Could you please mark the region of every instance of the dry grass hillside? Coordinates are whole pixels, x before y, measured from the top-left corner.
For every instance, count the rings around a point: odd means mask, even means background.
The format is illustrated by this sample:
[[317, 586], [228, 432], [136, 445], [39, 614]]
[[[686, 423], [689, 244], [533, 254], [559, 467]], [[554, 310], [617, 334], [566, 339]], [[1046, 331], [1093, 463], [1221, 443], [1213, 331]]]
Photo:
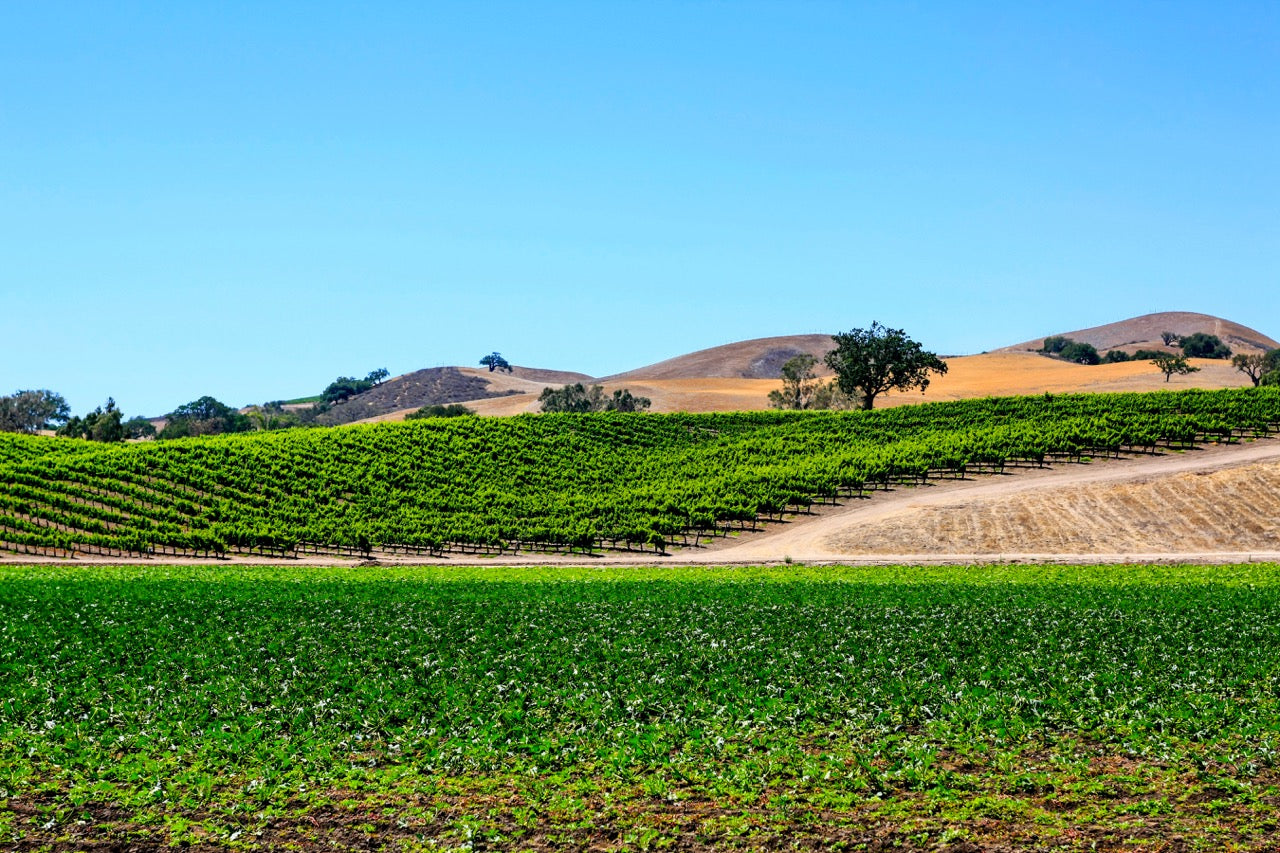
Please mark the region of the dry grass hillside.
[[[419, 401], [371, 412], [364, 422], [398, 420], [425, 403], [461, 402], [482, 415], [496, 416], [538, 411], [537, 398], [543, 388], [579, 382], [602, 384], [607, 394], [624, 388], [651, 399], [653, 412], [751, 410], [768, 408], [768, 393], [780, 387], [780, 366], [796, 354], [807, 353], [819, 359], [819, 373], [829, 375], [820, 360], [832, 346], [831, 336], [816, 334], [762, 338], [706, 349], [597, 380], [584, 374], [517, 367], [511, 375], [477, 368], [448, 368], [457, 386], [478, 389], [470, 398], [451, 392], [448, 399]], [[1086, 366], [1062, 361], [1030, 352], [1042, 346], [1043, 338], [988, 353], [948, 358], [949, 373], [934, 379], [925, 393], [889, 393], [877, 399], [876, 407], [987, 396], [1082, 392], [1144, 391], [1165, 389], [1241, 387], [1249, 381], [1225, 361], [1193, 360], [1199, 372], [1167, 381], [1148, 361]], [[1069, 333], [1065, 336], [1092, 344], [1100, 350], [1163, 349], [1160, 334], [1167, 330], [1184, 336], [1198, 331], [1217, 335], [1238, 352], [1255, 352], [1280, 346], [1276, 341], [1252, 329], [1213, 316], [1183, 312], [1165, 312]], [[419, 374], [410, 374], [387, 382], [388, 386]]]
[[762, 338], [734, 343], [698, 351], [605, 378], [604, 382], [630, 382], [638, 380], [669, 380], [715, 378], [746, 379], [776, 379], [781, 376], [782, 365], [796, 355], [807, 353], [818, 359], [820, 370], [826, 370], [821, 365], [822, 359], [832, 347], [831, 335], [813, 334]]
[[1078, 554], [1101, 553], [1162, 554], [1174, 549], [1186, 552], [1232, 552], [1273, 551], [1280, 547], [1280, 461], [1215, 471], [1182, 473], [1103, 484], [1054, 485], [1005, 496], [958, 500], [943, 505], [918, 507], [850, 529], [830, 541], [836, 550], [849, 554]]
[[[1175, 376], [1169, 381], [1149, 362], [1129, 362], [1091, 366], [1069, 363], [1030, 353], [1005, 352], [948, 358], [949, 374], [934, 378], [926, 392], [889, 393], [877, 399], [877, 407], [988, 396], [1052, 393], [1133, 391], [1242, 387], [1250, 382], [1226, 362], [1200, 359], [1191, 361], [1201, 371], [1187, 376]], [[658, 379], [612, 379], [600, 381], [607, 393], [624, 388], [653, 400], [653, 412], [691, 412], [759, 410], [768, 408], [768, 393], [780, 387], [779, 379], [695, 378]], [[509, 394], [461, 402], [481, 415], [496, 416], [538, 411], [537, 398], [545, 384], [507, 376], [475, 371], [490, 380], [490, 390]], [[370, 418], [367, 422], [403, 419], [412, 408]]]
[[[1055, 333], [1079, 342], [1092, 344], [1101, 353], [1114, 349], [1132, 353], [1139, 349], [1168, 349], [1163, 345], [1162, 332], [1170, 332], [1182, 336], [1202, 333], [1217, 336], [1235, 352], [1260, 352], [1280, 347], [1277, 341], [1251, 328], [1214, 316], [1190, 312], [1163, 312], [1145, 315], [1114, 323], [1075, 331]], [[1000, 352], [1038, 350], [1043, 346], [1044, 337], [1002, 348]]]

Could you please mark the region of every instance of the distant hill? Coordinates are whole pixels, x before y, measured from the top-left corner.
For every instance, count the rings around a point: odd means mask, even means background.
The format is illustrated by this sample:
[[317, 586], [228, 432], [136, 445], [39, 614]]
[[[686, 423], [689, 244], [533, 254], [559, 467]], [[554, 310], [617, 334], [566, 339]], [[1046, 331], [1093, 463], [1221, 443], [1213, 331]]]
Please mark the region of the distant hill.
[[[1260, 352], [1280, 347], [1280, 343], [1253, 329], [1215, 316], [1189, 312], [1160, 312], [1141, 316], [1118, 322], [1080, 330], [1054, 333], [1082, 343], [1092, 344], [1101, 354], [1111, 350], [1119, 350], [1131, 353], [1139, 349], [1165, 349], [1161, 335], [1167, 331], [1182, 336], [1203, 333], [1217, 336], [1236, 353]], [[1037, 351], [1043, 346], [1044, 337], [1001, 348], [998, 352]]]
[[[769, 391], [777, 388], [784, 362], [803, 352], [817, 358], [816, 373], [830, 375], [821, 360], [834, 346], [830, 334], [811, 334], [760, 338], [704, 349], [600, 379], [574, 372], [515, 367], [511, 374], [470, 367], [441, 367], [404, 374], [333, 409], [328, 417], [334, 422], [397, 420], [425, 405], [462, 403], [482, 415], [509, 415], [539, 411], [538, 397], [543, 388], [582, 382], [603, 384], [606, 394], [623, 388], [652, 400], [652, 411], [731, 411], [767, 408]], [[1043, 346], [1043, 337], [976, 356], [947, 356], [950, 372], [933, 380], [926, 393], [889, 393], [876, 402], [879, 407], [929, 400], [954, 400], [986, 395], [1158, 390], [1183, 387], [1222, 388], [1246, 385], [1249, 381], [1226, 361], [1197, 361], [1200, 372], [1170, 381], [1145, 361], [1086, 367], [1032, 354]], [[1258, 352], [1280, 347], [1276, 340], [1246, 326], [1209, 315], [1187, 312], [1162, 312], [1087, 329], [1056, 333], [1107, 350], [1165, 349], [1160, 334], [1167, 331], [1182, 336], [1201, 332], [1217, 336], [1236, 352]]]
[[335, 425], [377, 418], [392, 412], [410, 411], [426, 406], [476, 401], [506, 396], [540, 392], [542, 387], [591, 380], [584, 374], [513, 366], [511, 374], [474, 368], [440, 367], [423, 369], [392, 378], [373, 388], [333, 407], [319, 418], [320, 423]]
[[782, 364], [797, 355], [807, 353], [818, 359], [820, 368], [815, 372], [829, 372], [821, 364], [823, 356], [834, 347], [830, 334], [812, 334], [762, 338], [728, 344], [698, 351], [605, 378], [605, 381], [686, 379], [708, 377], [742, 379], [780, 379]]

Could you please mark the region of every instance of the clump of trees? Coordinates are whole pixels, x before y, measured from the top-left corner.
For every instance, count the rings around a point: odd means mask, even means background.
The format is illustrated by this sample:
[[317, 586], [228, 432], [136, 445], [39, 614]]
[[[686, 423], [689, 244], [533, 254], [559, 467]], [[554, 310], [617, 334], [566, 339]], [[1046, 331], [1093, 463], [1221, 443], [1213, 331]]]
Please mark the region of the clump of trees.
[[432, 418], [445, 418], [475, 415], [475, 411], [461, 404], [453, 404], [443, 405], [438, 404], [424, 406], [416, 411], [406, 415], [404, 419], [409, 420]]
[[1229, 359], [1232, 355], [1232, 350], [1216, 336], [1204, 333], [1197, 333], [1180, 338], [1178, 342], [1184, 355], [1188, 358]]
[[381, 384], [389, 376], [389, 372], [383, 367], [370, 372], [363, 380], [350, 377], [340, 377], [326, 387], [321, 396], [321, 402], [330, 405], [343, 402], [351, 397], [369, 390]]
[[283, 401], [270, 401], [262, 404], [248, 407], [244, 413], [250, 420], [255, 430], [264, 431], [272, 431], [299, 427], [305, 425], [306, 421], [295, 411], [285, 409]]
[[1064, 336], [1058, 335], [1045, 338], [1040, 352], [1057, 357], [1065, 361], [1089, 365], [1096, 365], [1102, 363], [1103, 359], [1093, 345], [1083, 342], [1078, 342]]
[[825, 362], [835, 373], [838, 389], [851, 398], [856, 398], [862, 410], [872, 410], [876, 396], [891, 389], [905, 391], [918, 388], [923, 392], [929, 386], [931, 373], [946, 374], [948, 365], [934, 353], [925, 351], [919, 343], [911, 339], [900, 329], [889, 329], [874, 321], [869, 329], [853, 329], [846, 333], [833, 335], [836, 348], [826, 355]]
[[1162, 342], [1167, 346], [1180, 348], [1184, 356], [1190, 358], [1229, 359], [1232, 355], [1232, 351], [1218, 336], [1200, 332], [1184, 336], [1165, 330], [1161, 335]]
[[193, 436], [246, 432], [254, 428], [254, 420], [210, 396], [205, 396], [177, 408], [166, 416], [166, 424], [157, 437], [161, 439], [169, 439]]
[[538, 398], [542, 411], [548, 413], [583, 413], [607, 411], [624, 412], [640, 412], [648, 410], [652, 404], [649, 398], [633, 395], [628, 389], [614, 390], [612, 397], [606, 396], [602, 385], [592, 385], [589, 389], [581, 383], [566, 385], [559, 389], [545, 387]]
[[479, 359], [479, 364], [488, 368], [489, 372], [499, 371], [509, 373], [513, 373], [513, 368], [501, 354], [497, 352], [493, 352]]
[[39, 390], [19, 390], [10, 395], [0, 397], [0, 432], [11, 432], [34, 433], [41, 430], [57, 429], [68, 421], [70, 414], [70, 407], [61, 395], [46, 389]]
[[1168, 354], [1163, 351], [1157, 350], [1140, 349], [1131, 354], [1120, 350], [1110, 350], [1103, 359], [1103, 363], [1114, 363], [1134, 361], [1149, 361], [1159, 356]]
[[[69, 418], [57, 432], [59, 436], [70, 437], [102, 442], [119, 442], [130, 436], [123, 420], [123, 414], [113, 399], [109, 397], [105, 405], [96, 408], [82, 417], [76, 416]], [[128, 421], [132, 428], [142, 430], [135, 422], [146, 419], [136, 418]], [[154, 427], [150, 430], [154, 436]]]
[[781, 368], [783, 386], [781, 390], [770, 391], [768, 399], [771, 407], [786, 410], [819, 410], [856, 408], [858, 399], [841, 391], [836, 380], [822, 380], [813, 371], [819, 360], [806, 352], [789, 359]]

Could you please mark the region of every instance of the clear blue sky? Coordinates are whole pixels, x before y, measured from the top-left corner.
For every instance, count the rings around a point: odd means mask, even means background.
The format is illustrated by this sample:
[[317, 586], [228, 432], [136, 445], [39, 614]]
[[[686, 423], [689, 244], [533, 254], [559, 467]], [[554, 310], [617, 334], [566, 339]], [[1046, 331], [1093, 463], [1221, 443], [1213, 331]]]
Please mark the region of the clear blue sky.
[[206, 393], [235, 405], [317, 392], [336, 375], [473, 363], [493, 349], [519, 364], [606, 375], [707, 346], [767, 335], [844, 331], [880, 320], [943, 354], [961, 354], [1158, 310], [1202, 310], [1280, 337], [1280, 3], [1267, 2], [751, 3], [115, 3], [13, 2], [0, 5], [0, 390], [51, 387], [82, 413], [113, 395], [127, 414], [160, 414]]

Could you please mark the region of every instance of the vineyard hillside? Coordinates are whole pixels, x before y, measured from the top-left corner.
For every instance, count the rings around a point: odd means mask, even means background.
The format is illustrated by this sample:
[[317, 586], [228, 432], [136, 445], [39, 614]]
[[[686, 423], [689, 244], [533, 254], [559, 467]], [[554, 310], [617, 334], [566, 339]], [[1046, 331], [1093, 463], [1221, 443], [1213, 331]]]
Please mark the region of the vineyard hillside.
[[340, 429], [313, 429], [108, 446], [58, 438], [0, 435], [0, 550], [45, 556], [78, 554], [191, 557], [233, 554], [283, 558], [311, 554], [387, 557], [437, 557], [452, 553], [643, 551], [664, 553], [673, 547], [696, 547], [736, 530], [753, 530], [809, 508], [899, 485], [953, 479], [970, 473], [1041, 469], [1048, 461], [1159, 450], [1269, 435], [1280, 428], [1280, 389], [989, 398], [860, 412], [750, 412], [695, 415], [614, 414], [435, 419]]

